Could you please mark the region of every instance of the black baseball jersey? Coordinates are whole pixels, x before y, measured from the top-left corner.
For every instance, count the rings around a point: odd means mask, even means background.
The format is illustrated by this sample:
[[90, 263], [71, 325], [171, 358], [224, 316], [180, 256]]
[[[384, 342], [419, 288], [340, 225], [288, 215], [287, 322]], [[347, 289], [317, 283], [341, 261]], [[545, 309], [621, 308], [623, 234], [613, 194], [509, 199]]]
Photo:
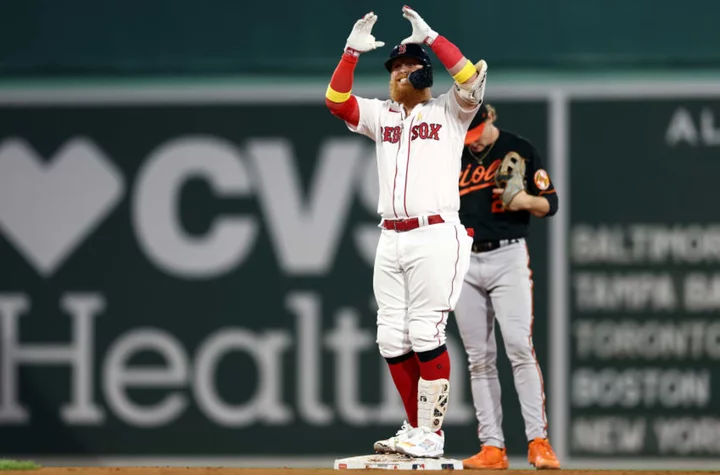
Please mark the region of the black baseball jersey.
[[510, 152], [515, 152], [526, 159], [526, 192], [532, 195], [546, 197], [550, 204], [549, 216], [557, 212], [557, 195], [549, 175], [543, 167], [542, 159], [533, 145], [525, 138], [504, 130], [499, 130], [499, 136], [490, 150], [486, 149], [478, 153], [473, 153], [466, 145], [462, 158], [462, 168], [459, 181], [460, 203], [460, 219], [465, 227], [474, 229], [476, 241], [507, 239], [526, 237], [529, 232], [529, 222], [531, 214], [527, 211], [507, 211], [503, 209], [502, 201], [499, 195], [493, 195], [492, 191], [495, 186], [495, 175], [503, 158]]

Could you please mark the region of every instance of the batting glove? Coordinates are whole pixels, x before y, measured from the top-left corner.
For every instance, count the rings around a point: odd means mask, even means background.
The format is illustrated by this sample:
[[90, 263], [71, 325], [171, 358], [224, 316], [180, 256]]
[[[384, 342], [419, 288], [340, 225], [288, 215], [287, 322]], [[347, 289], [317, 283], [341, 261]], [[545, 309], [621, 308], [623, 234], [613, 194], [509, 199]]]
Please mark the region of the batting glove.
[[438, 35], [436, 31], [432, 30], [429, 26], [418, 13], [406, 5], [402, 7], [403, 17], [409, 20], [412, 26], [412, 35], [402, 40], [401, 44], [414, 43], [431, 45]]
[[377, 20], [377, 15], [372, 12], [369, 12], [356, 22], [347, 40], [345, 51], [355, 55], [373, 50], [386, 44], [381, 41], [377, 41], [371, 33], [372, 28]]

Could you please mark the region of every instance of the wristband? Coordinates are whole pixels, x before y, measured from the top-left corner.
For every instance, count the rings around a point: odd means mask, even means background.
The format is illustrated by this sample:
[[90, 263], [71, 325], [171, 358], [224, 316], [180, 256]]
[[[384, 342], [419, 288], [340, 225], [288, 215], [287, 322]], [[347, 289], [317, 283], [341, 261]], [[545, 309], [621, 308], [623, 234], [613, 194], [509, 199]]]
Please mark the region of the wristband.
[[346, 45], [343, 52], [357, 58], [360, 54], [361, 52], [347, 45]]

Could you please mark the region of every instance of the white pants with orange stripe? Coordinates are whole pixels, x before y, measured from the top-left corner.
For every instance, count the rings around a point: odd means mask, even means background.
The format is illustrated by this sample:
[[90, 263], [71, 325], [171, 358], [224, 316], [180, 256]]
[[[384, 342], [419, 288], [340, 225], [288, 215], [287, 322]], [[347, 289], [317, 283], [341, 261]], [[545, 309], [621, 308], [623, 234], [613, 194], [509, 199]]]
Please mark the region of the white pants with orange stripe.
[[547, 438], [547, 421], [545, 411], [545, 399], [542, 373], [536, 358], [532, 338], [533, 312], [532, 275], [529, 265], [529, 255], [525, 242], [521, 239], [519, 243], [510, 244], [492, 251], [472, 254], [470, 265], [455, 311], [456, 322], [468, 356], [472, 394], [478, 422], [478, 436], [482, 445], [504, 447], [504, 437], [502, 427], [501, 393], [496, 363], [497, 353], [494, 325], [496, 319], [502, 332], [505, 348], [513, 370], [514, 381], [524, 420], [528, 440], [538, 437]]

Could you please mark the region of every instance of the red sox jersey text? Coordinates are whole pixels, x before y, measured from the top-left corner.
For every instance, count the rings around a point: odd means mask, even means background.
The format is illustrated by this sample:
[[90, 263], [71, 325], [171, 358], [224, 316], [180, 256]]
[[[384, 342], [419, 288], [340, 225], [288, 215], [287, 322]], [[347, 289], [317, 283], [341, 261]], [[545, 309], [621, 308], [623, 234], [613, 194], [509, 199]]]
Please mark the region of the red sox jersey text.
[[[439, 132], [443, 124], [421, 122], [421, 123], [413, 126], [410, 131], [410, 140], [413, 141], [419, 138], [423, 140], [439, 140]], [[398, 126], [385, 126], [381, 128], [381, 135], [382, 142], [396, 143], [399, 142], [401, 135], [402, 127]]]

